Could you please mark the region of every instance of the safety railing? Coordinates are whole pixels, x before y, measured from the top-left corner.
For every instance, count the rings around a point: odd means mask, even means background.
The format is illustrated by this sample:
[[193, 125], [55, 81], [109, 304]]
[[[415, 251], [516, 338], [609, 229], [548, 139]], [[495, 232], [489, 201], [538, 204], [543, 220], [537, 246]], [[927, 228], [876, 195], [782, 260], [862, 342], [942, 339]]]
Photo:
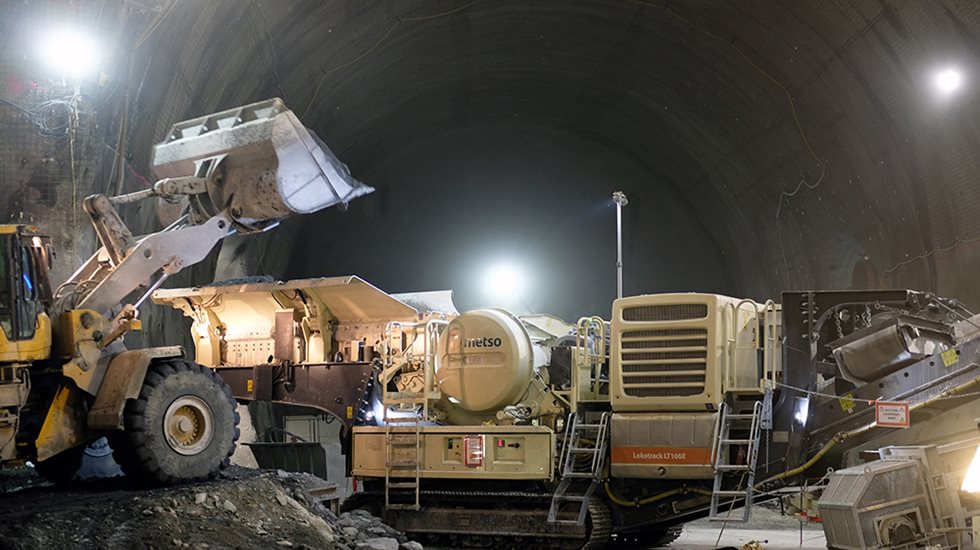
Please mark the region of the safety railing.
[[[441, 319], [431, 319], [426, 321], [413, 323], [399, 322], [386, 323], [382, 348], [383, 362], [383, 369], [379, 377], [383, 390], [382, 396], [385, 406], [397, 404], [418, 404], [422, 405], [421, 418], [425, 419], [428, 415], [428, 401], [440, 398], [434, 373], [439, 339], [449, 322]], [[388, 391], [389, 383], [398, 375], [413, 369], [422, 374], [422, 388], [420, 392]], [[423, 344], [420, 354], [416, 344], [420, 336]], [[410, 340], [406, 345], [405, 338], [410, 333]]]
[[[777, 377], [780, 348], [779, 343], [779, 305], [770, 299], [761, 304], [749, 299], [745, 299], [733, 304], [729, 304], [725, 307], [722, 325], [724, 332], [725, 350], [722, 368], [724, 385], [723, 391], [748, 392], [762, 392], [775, 388]], [[747, 322], [754, 323], [757, 329], [753, 334], [750, 345], [740, 344], [740, 312], [744, 312], [745, 306], [751, 307], [753, 315]], [[760, 375], [753, 386], [742, 385], [739, 379], [742, 372], [747, 369]], [[751, 351], [751, 365], [745, 365], [740, 362], [744, 351]], [[758, 352], [762, 352], [761, 364], [762, 372], [758, 372], [759, 363]]]
[[[574, 371], [572, 376], [576, 399], [580, 401], [593, 401], [603, 399], [601, 372], [602, 367], [606, 362], [608, 355], [606, 339], [606, 322], [598, 316], [580, 318], [577, 324], [575, 344], [572, 367]], [[586, 374], [583, 381], [583, 374]]]

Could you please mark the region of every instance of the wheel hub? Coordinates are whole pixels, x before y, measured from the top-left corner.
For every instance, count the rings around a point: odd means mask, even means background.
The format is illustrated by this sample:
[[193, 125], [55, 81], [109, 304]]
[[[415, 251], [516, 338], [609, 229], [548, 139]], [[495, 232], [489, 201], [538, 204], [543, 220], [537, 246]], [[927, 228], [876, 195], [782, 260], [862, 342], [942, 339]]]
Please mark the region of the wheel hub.
[[212, 411], [205, 401], [196, 396], [186, 395], [175, 399], [168, 408], [165, 415], [163, 428], [167, 443], [176, 452], [183, 455], [195, 455], [206, 449], [212, 440], [214, 433], [214, 419]]

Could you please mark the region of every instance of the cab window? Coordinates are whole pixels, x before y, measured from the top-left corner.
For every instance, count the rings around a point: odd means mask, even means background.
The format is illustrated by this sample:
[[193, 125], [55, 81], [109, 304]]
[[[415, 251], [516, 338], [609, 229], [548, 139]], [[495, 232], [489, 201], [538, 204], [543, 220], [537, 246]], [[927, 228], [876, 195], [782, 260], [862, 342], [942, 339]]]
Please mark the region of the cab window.
[[14, 267], [11, 254], [13, 235], [2, 235], [0, 238], [0, 325], [8, 339], [15, 339], [13, 332], [13, 298], [11, 281], [11, 277]]
[[0, 240], [0, 326], [9, 340], [24, 340], [34, 338], [38, 315], [43, 312], [51, 297], [47, 279], [48, 260], [45, 239], [38, 237], [29, 237], [30, 241], [21, 239], [18, 235], [1, 235]]
[[27, 247], [19, 246], [16, 254], [18, 258], [19, 270], [19, 275], [14, 283], [16, 290], [16, 308], [15, 339], [20, 340], [32, 338], [36, 329], [37, 317], [41, 310], [41, 304], [37, 284], [37, 269], [35, 265], [34, 258]]

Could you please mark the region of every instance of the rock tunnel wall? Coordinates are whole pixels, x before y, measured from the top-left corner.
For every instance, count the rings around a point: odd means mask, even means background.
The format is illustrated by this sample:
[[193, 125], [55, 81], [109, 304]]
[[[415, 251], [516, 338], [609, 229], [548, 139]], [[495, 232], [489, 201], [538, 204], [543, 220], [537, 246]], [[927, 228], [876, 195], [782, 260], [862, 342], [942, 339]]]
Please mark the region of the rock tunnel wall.
[[[278, 236], [247, 242], [243, 270], [286, 277], [356, 273], [392, 292], [454, 287], [463, 308], [482, 303], [474, 282], [483, 262], [508, 253], [531, 266], [535, 279], [528, 306], [568, 317], [607, 312], [615, 291], [613, 213], [609, 193], [620, 188], [632, 199], [625, 212], [626, 292], [709, 291], [762, 298], [798, 288], [905, 287], [936, 291], [980, 308], [980, 286], [970, 274], [980, 266], [980, 211], [977, 101], [980, 6], [967, 2], [762, 2], [548, 1], [302, 2], [220, 0], [194, 3], [162, 3], [159, 10], [134, 15], [130, 6], [106, 2], [102, 15], [117, 9], [123, 30], [111, 35], [126, 58], [135, 39], [152, 30], [137, 52], [129, 86], [131, 115], [123, 146], [133, 170], [146, 175], [149, 149], [173, 121], [272, 96], [281, 96], [377, 194], [355, 202], [347, 212], [331, 211], [285, 223]], [[932, 87], [932, 72], [953, 63], [966, 77], [960, 93], [940, 98]], [[158, 211], [129, 212], [147, 228], [160, 222]], [[121, 117], [114, 107], [102, 129], [114, 138]], [[123, 190], [139, 189], [146, 183], [127, 171]], [[206, 278], [210, 264], [185, 277]]]

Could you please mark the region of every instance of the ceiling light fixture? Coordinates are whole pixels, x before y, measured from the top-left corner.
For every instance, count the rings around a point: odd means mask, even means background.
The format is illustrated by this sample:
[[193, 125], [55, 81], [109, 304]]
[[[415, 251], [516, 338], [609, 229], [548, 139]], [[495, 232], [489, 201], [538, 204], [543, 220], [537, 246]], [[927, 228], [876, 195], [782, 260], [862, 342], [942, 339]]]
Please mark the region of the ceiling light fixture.
[[101, 51], [93, 39], [77, 29], [65, 27], [52, 29], [42, 35], [38, 50], [39, 56], [42, 63], [59, 77], [78, 79], [93, 74], [98, 70], [101, 59]]
[[963, 75], [961, 71], [954, 67], [948, 67], [935, 73], [933, 82], [937, 90], [943, 95], [948, 96], [954, 93], [962, 86], [963, 80]]

